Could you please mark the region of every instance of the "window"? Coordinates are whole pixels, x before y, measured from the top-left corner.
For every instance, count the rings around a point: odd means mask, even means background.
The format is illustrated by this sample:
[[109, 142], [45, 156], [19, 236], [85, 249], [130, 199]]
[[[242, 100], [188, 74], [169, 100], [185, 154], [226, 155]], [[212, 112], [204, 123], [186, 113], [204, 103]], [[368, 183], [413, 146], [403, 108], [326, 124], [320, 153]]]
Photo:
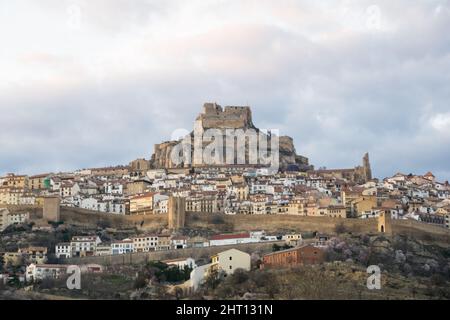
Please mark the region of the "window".
[[232, 257], [230, 255], [229, 260], [232, 260]]

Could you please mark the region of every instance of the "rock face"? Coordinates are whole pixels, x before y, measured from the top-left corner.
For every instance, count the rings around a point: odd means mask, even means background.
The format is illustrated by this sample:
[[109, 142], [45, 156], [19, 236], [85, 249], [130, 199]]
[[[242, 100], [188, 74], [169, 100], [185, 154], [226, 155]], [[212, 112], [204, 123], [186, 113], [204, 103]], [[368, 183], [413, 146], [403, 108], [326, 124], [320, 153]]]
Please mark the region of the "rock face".
[[[194, 125], [194, 129], [187, 138], [192, 142], [191, 153], [194, 154], [194, 136], [201, 136], [209, 129], [217, 129], [224, 133], [228, 129], [245, 130], [252, 130], [267, 139], [267, 144], [270, 153], [271, 139], [272, 135], [265, 134], [257, 128], [255, 126], [252, 121], [252, 113], [250, 107], [246, 106], [227, 106], [224, 108], [214, 103], [205, 103], [202, 111], [196, 119]], [[308, 158], [296, 154], [292, 137], [286, 136], [279, 136], [279, 165], [281, 170], [292, 169], [297, 169], [303, 171], [311, 170], [313, 167], [309, 165]], [[181, 141], [168, 141], [155, 145], [153, 154], [151, 160], [151, 168], [189, 168], [204, 165], [203, 163], [196, 162], [194, 158], [192, 163], [174, 163], [171, 156]], [[245, 152], [247, 162], [249, 152], [247, 144]], [[208, 144], [203, 143], [203, 150]], [[246, 162], [247, 166], [251, 164]]]

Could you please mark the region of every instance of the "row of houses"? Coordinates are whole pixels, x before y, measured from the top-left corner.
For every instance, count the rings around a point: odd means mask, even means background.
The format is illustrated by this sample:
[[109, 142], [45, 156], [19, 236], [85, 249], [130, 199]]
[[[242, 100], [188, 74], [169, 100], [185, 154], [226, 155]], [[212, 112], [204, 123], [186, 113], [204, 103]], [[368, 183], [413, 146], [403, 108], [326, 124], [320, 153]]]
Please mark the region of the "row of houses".
[[30, 218], [30, 214], [27, 212], [11, 212], [6, 208], [0, 208], [0, 232], [4, 231], [5, 229], [11, 225], [26, 223]]
[[20, 248], [16, 251], [12, 252], [0, 252], [0, 257], [5, 265], [6, 266], [20, 266], [29, 263], [33, 263], [42, 264], [47, 262], [48, 256], [48, 250], [46, 247], [34, 246], [24, 248]]
[[242, 233], [213, 235], [209, 239], [201, 237], [191, 237], [176, 235], [152, 234], [137, 236], [121, 240], [116, 240], [109, 243], [102, 243], [98, 236], [74, 236], [69, 243], [58, 243], [55, 247], [55, 254], [57, 258], [64, 258], [94, 256], [101, 256], [134, 253], [173, 250], [191, 247], [201, 248], [202, 247], [232, 245], [251, 243], [277, 241], [285, 240], [287, 243], [296, 245], [302, 241], [301, 234], [269, 235], [262, 231], [255, 231]]

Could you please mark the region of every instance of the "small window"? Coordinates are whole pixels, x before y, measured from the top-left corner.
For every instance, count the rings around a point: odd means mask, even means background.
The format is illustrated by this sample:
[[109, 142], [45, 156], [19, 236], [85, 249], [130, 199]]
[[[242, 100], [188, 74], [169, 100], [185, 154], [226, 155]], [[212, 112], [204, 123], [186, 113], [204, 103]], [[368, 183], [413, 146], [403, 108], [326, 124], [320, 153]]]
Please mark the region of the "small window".
[[232, 268], [231, 264], [229, 267], [230, 271]]
[[232, 260], [232, 257], [230, 255], [229, 260]]

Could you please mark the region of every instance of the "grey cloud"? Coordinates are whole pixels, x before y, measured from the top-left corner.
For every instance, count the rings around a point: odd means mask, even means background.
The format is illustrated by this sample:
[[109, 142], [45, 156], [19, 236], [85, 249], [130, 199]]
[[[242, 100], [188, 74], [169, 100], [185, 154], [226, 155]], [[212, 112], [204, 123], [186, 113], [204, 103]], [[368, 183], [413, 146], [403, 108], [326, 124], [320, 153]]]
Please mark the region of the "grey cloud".
[[[0, 107], [2, 111], [0, 139], [1, 146], [0, 171], [39, 172], [124, 163], [139, 156], [151, 156], [153, 144], [169, 138], [175, 128], [190, 129], [203, 101], [214, 101], [226, 105], [248, 104], [252, 105], [255, 124], [262, 128], [279, 128], [281, 133], [293, 136], [297, 151], [309, 157], [315, 166], [348, 167], [358, 164], [364, 152], [370, 151], [375, 174], [382, 177], [401, 171], [407, 173], [424, 173], [430, 169], [442, 180], [449, 180], [450, 138], [447, 131], [441, 132], [431, 128], [430, 117], [450, 111], [448, 103], [450, 96], [450, 35], [445, 31], [450, 29], [448, 2], [435, 1], [415, 4], [405, 1], [389, 2], [380, 0], [379, 5], [385, 18], [394, 23], [394, 31], [367, 33], [340, 33], [330, 41], [316, 41], [305, 34], [275, 25], [261, 24], [240, 25], [230, 29], [217, 30], [176, 43], [183, 51], [170, 58], [183, 66], [175, 71], [167, 64], [167, 72], [126, 77], [94, 85], [88, 84], [58, 98], [28, 97], [0, 98]], [[133, 16], [139, 6], [126, 9], [119, 6], [104, 15], [122, 17], [122, 28], [127, 28], [127, 14]], [[327, 25], [328, 21], [314, 19], [313, 26]], [[310, 2], [307, 11], [322, 16]], [[437, 16], [434, 10], [440, 3], [443, 8]], [[203, 65], [194, 63], [199, 56], [204, 58]], [[104, 28], [115, 28], [100, 20]], [[160, 8], [162, 14], [170, 15], [170, 11]], [[138, 15], [137, 23], [148, 18]], [[237, 68], [226, 67], [229, 63]]]

